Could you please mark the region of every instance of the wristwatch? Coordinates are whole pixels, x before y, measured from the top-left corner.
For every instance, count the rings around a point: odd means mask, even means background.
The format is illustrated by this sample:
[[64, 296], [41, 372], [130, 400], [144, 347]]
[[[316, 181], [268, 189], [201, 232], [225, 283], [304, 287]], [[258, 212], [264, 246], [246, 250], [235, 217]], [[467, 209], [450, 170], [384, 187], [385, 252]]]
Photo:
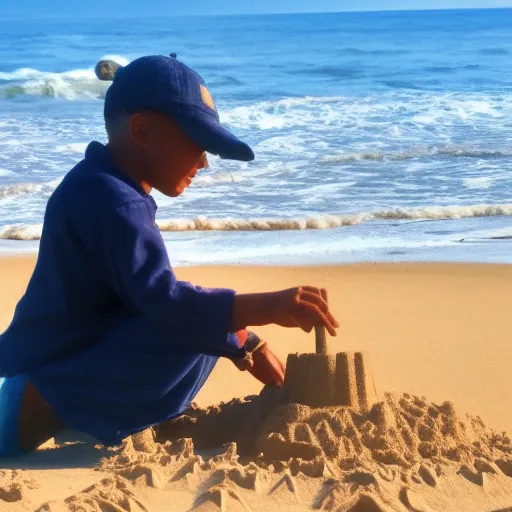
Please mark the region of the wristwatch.
[[241, 350], [243, 354], [241, 358], [232, 359], [234, 363], [240, 371], [246, 371], [252, 368], [254, 364], [253, 355], [258, 351], [262, 349], [267, 343], [266, 341], [262, 340], [253, 332], [249, 331], [247, 339]]

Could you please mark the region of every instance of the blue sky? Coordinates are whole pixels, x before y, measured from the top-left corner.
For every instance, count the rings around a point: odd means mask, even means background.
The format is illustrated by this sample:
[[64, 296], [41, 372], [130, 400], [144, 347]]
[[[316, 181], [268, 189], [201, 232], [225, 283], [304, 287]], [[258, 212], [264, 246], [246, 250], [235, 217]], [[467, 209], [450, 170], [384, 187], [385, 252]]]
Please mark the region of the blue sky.
[[359, 0], [351, 0], [163, 0], [89, 0], [85, 2], [75, 2], [71, 0], [0, 0], [0, 20], [3, 16], [24, 14], [45, 16], [60, 15], [96, 14], [100, 17], [121, 12], [133, 15], [158, 15], [214, 14], [300, 12], [316, 12], [366, 10], [412, 9], [465, 8], [500, 7], [512, 7], [512, 0]]

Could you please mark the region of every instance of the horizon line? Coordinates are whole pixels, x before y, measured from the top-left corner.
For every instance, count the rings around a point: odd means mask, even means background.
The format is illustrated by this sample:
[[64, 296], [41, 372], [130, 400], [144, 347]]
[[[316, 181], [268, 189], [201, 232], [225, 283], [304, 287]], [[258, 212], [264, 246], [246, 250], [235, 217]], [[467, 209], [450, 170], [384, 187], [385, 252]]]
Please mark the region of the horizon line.
[[[161, 17], [173, 17], [177, 18], [188, 17], [194, 18], [199, 17], [259, 16], [303, 15], [308, 14], [354, 14], [377, 13], [421, 12], [471, 11], [512, 10], [512, 2], [510, 6], [462, 7], [410, 8], [406, 9], [400, 8], [353, 10], [349, 9], [339, 10], [315, 11], [303, 11], [291, 12], [287, 11], [279, 12], [244, 12], [222, 13], [190, 14], [192, 13], [171, 14], [167, 12], [150, 14], [130, 13], [121, 16], [117, 13], [107, 14], [101, 17], [93, 16], [85, 16], [85, 19], [109, 19], [114, 16], [124, 19], [132, 17], [142, 18]], [[22, 19], [30, 19], [30, 16], [36, 16], [40, 19], [53, 20], [66, 19], [68, 20], [73, 17], [73, 13], [66, 13], [60, 16], [56, 16], [52, 14], [47, 16], [34, 12], [28, 14], [26, 10], [22, 13], [6, 14], [2, 21]], [[83, 17], [83, 13], [78, 15]]]

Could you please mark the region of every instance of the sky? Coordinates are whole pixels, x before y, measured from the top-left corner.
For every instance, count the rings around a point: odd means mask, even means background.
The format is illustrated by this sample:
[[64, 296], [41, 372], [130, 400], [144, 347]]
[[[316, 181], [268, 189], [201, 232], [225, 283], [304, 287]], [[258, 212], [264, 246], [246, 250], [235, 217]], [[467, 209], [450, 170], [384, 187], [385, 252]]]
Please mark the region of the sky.
[[97, 14], [97, 18], [122, 12], [129, 15], [179, 15], [202, 14], [206, 15], [225, 14], [291, 13], [296, 12], [363, 11], [372, 10], [469, 8], [512, 7], [512, 0], [360, 0], [356, 2], [350, 0], [159, 0], [90, 0], [83, 2], [76, 2], [72, 0], [0, 0], [0, 17], [23, 15], [49, 17], [71, 15]]

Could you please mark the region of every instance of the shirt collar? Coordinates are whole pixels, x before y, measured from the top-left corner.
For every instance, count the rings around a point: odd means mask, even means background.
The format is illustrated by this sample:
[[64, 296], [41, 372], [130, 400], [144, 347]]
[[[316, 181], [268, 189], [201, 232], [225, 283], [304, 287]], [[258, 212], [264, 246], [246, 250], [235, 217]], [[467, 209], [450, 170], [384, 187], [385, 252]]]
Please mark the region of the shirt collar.
[[141, 186], [120, 169], [112, 162], [107, 146], [97, 141], [92, 141], [85, 150], [85, 159], [91, 161], [98, 163], [109, 168], [109, 170], [123, 181], [136, 189], [139, 193], [145, 197], [150, 197]]

